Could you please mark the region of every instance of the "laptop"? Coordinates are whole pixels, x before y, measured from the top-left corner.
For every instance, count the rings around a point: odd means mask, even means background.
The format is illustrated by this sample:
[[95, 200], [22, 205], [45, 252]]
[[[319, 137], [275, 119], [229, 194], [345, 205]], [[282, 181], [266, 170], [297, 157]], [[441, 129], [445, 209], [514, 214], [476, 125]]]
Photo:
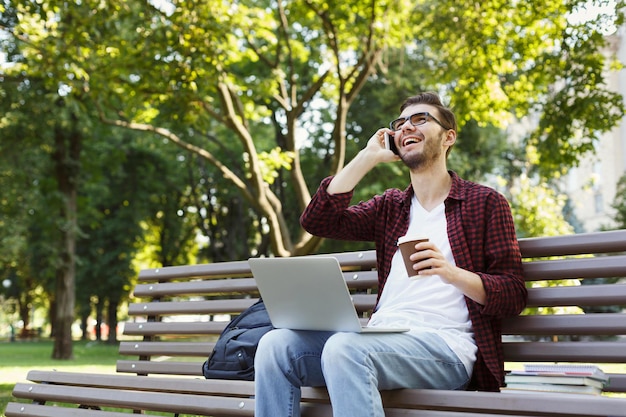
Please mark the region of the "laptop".
[[274, 327], [298, 330], [315, 330], [320, 331], [392, 333], [405, 332], [409, 330], [405, 328], [370, 327], [362, 326], [354, 306], [339, 263], [335, 257], [313, 256], [301, 256], [288, 258], [250, 258], [248, 261], [261, 296], [263, 299], [271, 321]]

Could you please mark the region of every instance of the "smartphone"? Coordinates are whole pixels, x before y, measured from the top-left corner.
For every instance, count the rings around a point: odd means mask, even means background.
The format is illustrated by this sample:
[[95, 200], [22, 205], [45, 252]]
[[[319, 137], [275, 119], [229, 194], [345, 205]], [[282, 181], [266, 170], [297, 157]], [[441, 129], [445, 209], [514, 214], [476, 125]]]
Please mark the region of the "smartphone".
[[394, 137], [385, 132], [384, 135], [385, 148], [392, 151], [394, 154], [399, 155], [394, 139]]

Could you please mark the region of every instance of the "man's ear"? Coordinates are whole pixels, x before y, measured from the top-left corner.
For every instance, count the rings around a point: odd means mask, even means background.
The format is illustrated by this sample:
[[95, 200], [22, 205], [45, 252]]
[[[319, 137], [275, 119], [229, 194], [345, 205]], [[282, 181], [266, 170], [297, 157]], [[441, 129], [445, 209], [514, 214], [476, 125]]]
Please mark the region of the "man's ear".
[[447, 129], [446, 136], [444, 141], [444, 145], [452, 146], [454, 145], [456, 141], [457, 135], [456, 131], [449, 129], [448, 131]]

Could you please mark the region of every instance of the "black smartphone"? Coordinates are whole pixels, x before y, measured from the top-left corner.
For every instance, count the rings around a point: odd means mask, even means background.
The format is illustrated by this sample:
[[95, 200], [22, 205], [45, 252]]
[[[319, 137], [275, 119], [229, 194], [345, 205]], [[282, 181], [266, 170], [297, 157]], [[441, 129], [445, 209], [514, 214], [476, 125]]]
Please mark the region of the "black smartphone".
[[394, 139], [394, 137], [385, 132], [384, 135], [385, 148], [392, 151], [394, 154], [399, 155]]

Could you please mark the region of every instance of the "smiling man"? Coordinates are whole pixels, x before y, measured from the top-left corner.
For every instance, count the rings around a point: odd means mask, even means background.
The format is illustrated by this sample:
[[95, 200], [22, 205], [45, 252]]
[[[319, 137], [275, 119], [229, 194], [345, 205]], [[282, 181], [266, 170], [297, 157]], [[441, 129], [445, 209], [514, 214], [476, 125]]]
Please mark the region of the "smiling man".
[[[509, 205], [503, 196], [493, 189], [464, 180], [447, 168], [447, 156], [457, 139], [455, 116], [434, 93], [423, 93], [405, 100], [399, 117], [391, 122], [389, 129], [381, 128], [369, 140], [366, 147], [335, 176], [324, 179], [301, 218], [301, 224], [310, 233], [328, 238], [375, 242], [379, 283], [377, 304], [368, 325], [409, 328], [409, 332], [384, 334], [337, 333], [278, 329], [267, 333], [260, 342], [255, 359], [256, 417], [298, 416], [301, 386], [327, 386], [335, 417], [384, 417], [384, 412], [379, 390], [403, 388], [499, 390], [505, 380], [500, 328], [500, 318], [520, 314], [526, 303], [527, 293], [522, 275], [521, 257]], [[410, 184], [405, 190], [389, 189], [365, 202], [350, 206], [354, 188], [376, 164], [400, 160], [410, 168]], [[429, 240], [416, 244], [409, 261], [418, 276], [409, 276], [397, 244], [399, 237], [425, 235]], [[394, 141], [397, 154], [385, 148], [385, 133]]]

